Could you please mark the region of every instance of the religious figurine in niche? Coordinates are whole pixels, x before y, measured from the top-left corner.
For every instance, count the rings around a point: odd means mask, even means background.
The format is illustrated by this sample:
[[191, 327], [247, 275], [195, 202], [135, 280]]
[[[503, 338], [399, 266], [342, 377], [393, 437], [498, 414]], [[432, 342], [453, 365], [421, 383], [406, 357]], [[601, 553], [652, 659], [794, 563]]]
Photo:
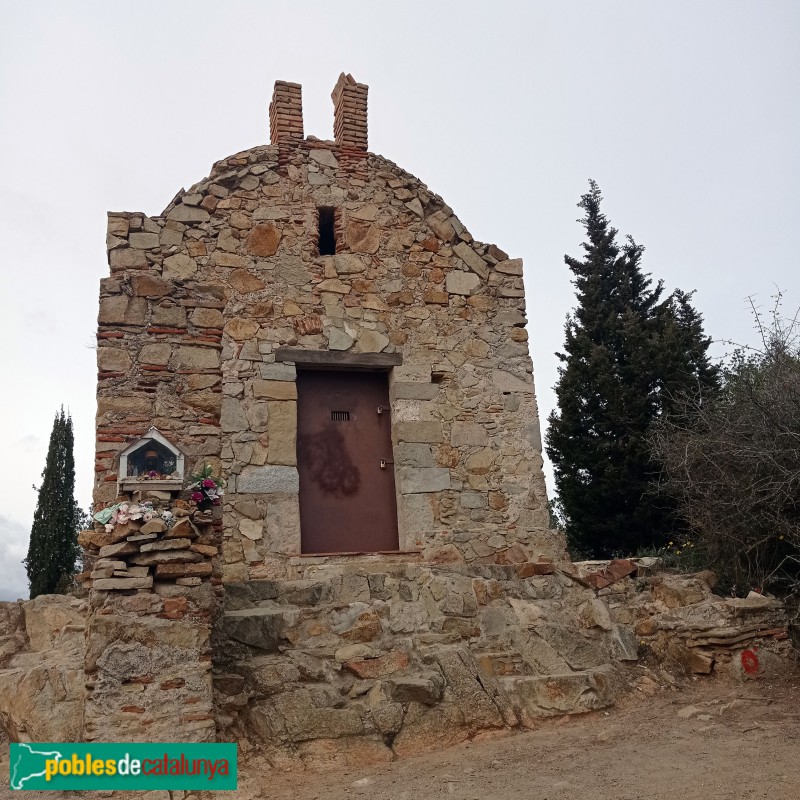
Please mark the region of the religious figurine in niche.
[[158, 474], [159, 460], [158, 453], [153, 450], [146, 451], [144, 459], [145, 469], [145, 474], [149, 477], [154, 477]]
[[151, 441], [128, 456], [128, 477], [136, 477], [146, 480], [168, 480], [174, 477], [176, 466], [176, 455], [157, 442]]

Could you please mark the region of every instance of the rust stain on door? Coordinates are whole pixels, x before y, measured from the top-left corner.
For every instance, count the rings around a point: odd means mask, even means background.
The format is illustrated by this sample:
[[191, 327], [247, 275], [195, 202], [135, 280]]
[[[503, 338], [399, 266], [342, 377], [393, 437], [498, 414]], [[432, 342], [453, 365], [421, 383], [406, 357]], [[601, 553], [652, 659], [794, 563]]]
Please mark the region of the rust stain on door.
[[397, 515], [391, 437], [391, 425], [387, 373], [322, 371], [298, 371], [298, 427], [297, 450], [300, 485], [300, 508], [302, 553], [367, 552], [398, 550]]

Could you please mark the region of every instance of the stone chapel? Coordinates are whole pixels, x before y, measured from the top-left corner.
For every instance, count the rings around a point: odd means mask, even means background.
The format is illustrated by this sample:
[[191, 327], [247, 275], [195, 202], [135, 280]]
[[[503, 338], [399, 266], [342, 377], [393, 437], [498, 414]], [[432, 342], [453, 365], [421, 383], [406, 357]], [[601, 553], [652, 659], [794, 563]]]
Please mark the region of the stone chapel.
[[269, 108], [270, 142], [216, 162], [207, 178], [177, 193], [161, 215], [108, 213], [109, 276], [101, 281], [99, 310], [95, 530], [82, 533], [92, 610], [86, 638], [85, 739], [176, 740], [234, 739], [261, 750], [271, 763], [382, 760], [465, 738], [479, 730], [529, 724], [537, 717], [595, 708], [610, 702], [610, 662], [636, 658], [631, 629], [610, 622], [579, 633], [575, 608], [592, 602], [593, 593], [556, 568], [566, 559], [562, 536], [549, 527], [520, 259], [474, 239], [446, 202], [419, 180], [368, 147], [367, 86], [342, 73], [332, 92], [334, 140], [304, 135], [301, 86], [278, 80]]
[[178, 193], [159, 218], [133, 213], [109, 214], [108, 247], [111, 276], [102, 281], [99, 318], [96, 506], [109, 503], [136, 481], [120, 471], [120, 449], [153, 428], [185, 457], [187, 474], [208, 464], [228, 482], [223, 509], [222, 580], [288, 577], [310, 558], [337, 558], [380, 552], [423, 562], [516, 563], [552, 557], [531, 362], [528, 349], [521, 260], [474, 239], [443, 199], [393, 163], [367, 150], [367, 87], [342, 74], [334, 89], [334, 142], [304, 136], [300, 85], [278, 82], [270, 106], [270, 143], [217, 162], [208, 178]]

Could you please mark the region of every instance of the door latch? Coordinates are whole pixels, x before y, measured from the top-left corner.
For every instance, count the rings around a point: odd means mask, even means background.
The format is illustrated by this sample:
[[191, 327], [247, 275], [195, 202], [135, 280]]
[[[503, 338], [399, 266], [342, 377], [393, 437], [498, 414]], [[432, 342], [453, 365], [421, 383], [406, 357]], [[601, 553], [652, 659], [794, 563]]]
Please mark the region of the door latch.
[[390, 464], [394, 465], [394, 461], [385, 459], [380, 459], [380, 468], [382, 469], [386, 469], [387, 465]]

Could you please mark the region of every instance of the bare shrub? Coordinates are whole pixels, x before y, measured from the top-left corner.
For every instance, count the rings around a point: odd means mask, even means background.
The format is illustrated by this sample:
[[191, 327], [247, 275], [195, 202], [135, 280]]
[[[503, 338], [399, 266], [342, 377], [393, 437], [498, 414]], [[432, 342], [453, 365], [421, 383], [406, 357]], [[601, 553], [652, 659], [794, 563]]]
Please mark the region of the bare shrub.
[[753, 587], [785, 592], [800, 588], [800, 328], [797, 314], [788, 318], [781, 315], [781, 297], [779, 293], [767, 324], [750, 300], [762, 341], [759, 348], [737, 347], [724, 368], [722, 389], [714, 396], [676, 398], [675, 411], [658, 422], [652, 437], [653, 450], [664, 467], [660, 488], [677, 499], [679, 511], [691, 530], [692, 543], [730, 591], [743, 594]]

